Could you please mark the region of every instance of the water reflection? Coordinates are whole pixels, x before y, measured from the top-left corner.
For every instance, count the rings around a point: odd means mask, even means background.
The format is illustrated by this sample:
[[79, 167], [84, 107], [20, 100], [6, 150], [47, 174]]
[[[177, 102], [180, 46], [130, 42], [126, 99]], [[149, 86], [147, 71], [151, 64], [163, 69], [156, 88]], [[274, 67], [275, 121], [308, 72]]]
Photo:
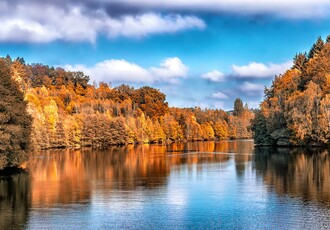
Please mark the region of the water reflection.
[[[178, 228], [229, 228], [240, 229], [245, 227], [270, 229], [300, 227], [323, 226], [330, 222], [330, 167], [329, 152], [325, 150], [254, 148], [253, 141], [227, 141], [223, 142], [206, 142], [180, 143], [168, 145], [143, 145], [115, 147], [105, 151], [80, 150], [76, 151], [48, 151], [32, 153], [27, 166], [30, 174], [21, 174], [0, 182], [0, 230], [9, 227], [15, 229], [26, 228], [57, 228], [59, 222], [71, 229], [83, 228], [88, 226], [92, 229], [105, 228], [143, 228], [147, 225], [154, 229], [178, 226]], [[283, 218], [291, 218], [287, 223], [283, 222]]]
[[330, 161], [329, 150], [317, 148], [315, 149], [309, 149], [295, 148], [291, 149], [287, 148], [277, 148], [277, 149], [263, 147], [265, 148], [256, 148], [255, 153], [255, 165], [258, 175], [261, 175], [265, 184], [266, 184], [275, 190], [277, 194], [295, 196], [307, 201], [316, 201], [330, 204]]
[[251, 153], [253, 152], [254, 146], [252, 141], [225, 141], [221, 142], [203, 142], [181, 143], [167, 146], [167, 152], [172, 154], [168, 155], [173, 159], [170, 162], [171, 165], [201, 164], [206, 163], [216, 163], [229, 161], [230, 157], [234, 156], [236, 162], [245, 162], [251, 160]]
[[[165, 186], [171, 170], [179, 170], [188, 166], [201, 164], [226, 163], [233, 157], [237, 176], [242, 177], [246, 171], [246, 167], [253, 159], [256, 169], [256, 173], [263, 178], [264, 183], [274, 188], [279, 195], [288, 194], [298, 196], [308, 200], [330, 201], [330, 163], [328, 150], [320, 149], [308, 150], [296, 148], [292, 149], [282, 148], [254, 148], [252, 141], [228, 141], [226, 142], [204, 142], [180, 143], [169, 145], [144, 145], [117, 147], [104, 151], [81, 150], [77, 151], [48, 151], [32, 153], [28, 166], [33, 185], [32, 193], [33, 201], [33, 206], [42, 206], [57, 203], [65, 204], [86, 202], [91, 198], [91, 192], [96, 186], [94, 182], [104, 182], [97, 185], [101, 189], [101, 184], [108, 189], [130, 190], [142, 187], [148, 189]], [[2, 197], [16, 196], [14, 190], [23, 193], [27, 193], [30, 182], [27, 175], [23, 174], [9, 180], [0, 181]]]
[[0, 179], [0, 212], [1, 216], [0, 221], [0, 229], [24, 229], [27, 223], [28, 217], [28, 213], [30, 205], [30, 177], [26, 173], [22, 173], [5, 179]]
[[[253, 149], [253, 142], [232, 142], [208, 142], [180, 143], [169, 145], [144, 145], [117, 147], [104, 151], [81, 150], [77, 151], [52, 151], [32, 153], [28, 166], [31, 175], [33, 179], [32, 202], [35, 207], [60, 203], [64, 204], [85, 202], [91, 199], [91, 191], [95, 188], [108, 191], [112, 189], [129, 190], [140, 188], [150, 189], [166, 185], [171, 169], [179, 170], [187, 166], [225, 162], [229, 161], [230, 157], [229, 153], [235, 154], [235, 160], [238, 166], [237, 171], [244, 172], [244, 164], [240, 163], [251, 160], [251, 153]], [[188, 167], [189, 171], [193, 167]]]

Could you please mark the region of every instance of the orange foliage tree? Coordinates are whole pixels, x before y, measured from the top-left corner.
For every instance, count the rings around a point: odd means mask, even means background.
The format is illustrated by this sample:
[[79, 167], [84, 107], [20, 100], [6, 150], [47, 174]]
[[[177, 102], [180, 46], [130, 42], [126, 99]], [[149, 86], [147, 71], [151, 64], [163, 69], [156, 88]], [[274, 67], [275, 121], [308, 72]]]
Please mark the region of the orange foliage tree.
[[276, 76], [271, 87], [265, 90], [265, 99], [260, 106], [260, 111], [257, 112], [252, 127], [254, 131], [255, 142], [260, 145], [326, 145], [330, 143], [330, 105], [329, 101], [330, 87], [330, 47], [329, 38], [325, 44], [319, 37], [312, 47], [308, 55], [304, 54], [295, 55], [293, 67], [280, 76]]
[[195, 141], [234, 138], [249, 138], [251, 132], [247, 129], [252, 113], [249, 109], [242, 110], [235, 116], [220, 109], [182, 108], [169, 108], [166, 99], [166, 95], [154, 88], [146, 86], [136, 89], [127, 85], [122, 85], [112, 88], [110, 84], [104, 82], [88, 84], [89, 78], [82, 72], [71, 72], [60, 68], [56, 68], [41, 64], [26, 65], [23, 59], [13, 61], [8, 57], [4, 60], [10, 68], [12, 77], [19, 83], [20, 90], [24, 91], [28, 113], [33, 117], [31, 138], [34, 149], [62, 148], [66, 147], [77, 148], [88, 146], [95, 148], [105, 148], [111, 145], [123, 145], [133, 143], [159, 143], [167, 141]]

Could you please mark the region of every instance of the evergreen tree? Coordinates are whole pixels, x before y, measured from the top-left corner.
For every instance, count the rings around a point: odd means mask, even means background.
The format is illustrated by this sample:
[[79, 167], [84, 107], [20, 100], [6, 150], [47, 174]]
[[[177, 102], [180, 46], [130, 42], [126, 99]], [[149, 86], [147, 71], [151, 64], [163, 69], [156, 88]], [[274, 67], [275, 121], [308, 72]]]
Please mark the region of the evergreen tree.
[[326, 43], [330, 43], [330, 36], [329, 34], [326, 38]]
[[12, 79], [10, 70], [4, 60], [0, 60], [0, 169], [5, 168], [3, 167], [17, 166], [24, 162], [27, 158], [27, 151], [29, 147], [31, 130], [31, 126], [32, 120], [26, 111], [27, 105], [17, 83]]
[[241, 116], [243, 113], [244, 109], [242, 100], [239, 98], [237, 98], [234, 103], [234, 113], [233, 111], [234, 116]]
[[318, 37], [317, 41], [313, 44], [308, 54], [308, 58], [312, 58], [317, 54], [319, 54], [322, 49], [324, 45], [324, 43], [321, 37]]
[[255, 114], [255, 117], [252, 122], [251, 127], [251, 128], [254, 133], [254, 141], [256, 145], [273, 145], [274, 143], [274, 139], [273, 141], [267, 129], [267, 123], [266, 119], [262, 114], [260, 110], [257, 110]]
[[293, 67], [291, 68], [296, 69], [297, 69], [301, 71], [303, 70], [305, 65], [307, 61], [306, 53], [299, 53], [295, 55], [293, 62]]

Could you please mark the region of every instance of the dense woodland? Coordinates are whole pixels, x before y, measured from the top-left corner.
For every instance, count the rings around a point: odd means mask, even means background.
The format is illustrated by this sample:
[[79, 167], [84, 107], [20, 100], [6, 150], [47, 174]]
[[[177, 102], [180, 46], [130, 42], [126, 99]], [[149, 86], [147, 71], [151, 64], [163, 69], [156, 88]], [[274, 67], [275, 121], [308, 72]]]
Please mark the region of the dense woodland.
[[26, 159], [26, 152], [31, 149], [70, 148], [90, 147], [95, 148], [106, 148], [112, 145], [123, 145], [137, 143], [160, 143], [176, 141], [194, 141], [224, 139], [251, 138], [253, 130], [256, 145], [328, 145], [330, 141], [330, 36], [325, 42], [320, 38], [314, 43], [308, 54], [300, 53], [295, 56], [293, 67], [282, 75], [276, 76], [270, 88], [265, 88], [265, 98], [255, 115], [238, 97], [235, 101], [233, 112], [226, 112], [220, 109], [182, 108], [169, 107], [164, 94], [157, 89], [147, 86], [136, 89], [128, 85], [121, 85], [115, 88], [104, 82], [89, 84], [89, 77], [82, 72], [70, 72], [60, 68], [56, 68], [41, 64], [26, 64], [23, 58], [12, 60], [9, 56], [0, 59], [0, 168], [17, 165]]
[[[251, 138], [253, 133], [249, 130], [250, 122], [254, 115], [252, 111], [238, 98], [235, 103], [233, 112], [226, 112], [220, 109], [182, 108], [171, 108], [166, 101], [166, 96], [158, 90], [147, 86], [136, 89], [127, 85], [121, 85], [115, 88], [104, 82], [89, 84], [89, 77], [81, 72], [68, 72], [61, 68], [56, 68], [41, 64], [25, 64], [24, 59], [20, 58], [13, 60], [8, 56], [1, 59], [1, 68], [9, 69], [10, 73], [4, 73], [0, 77], [11, 77], [25, 98], [28, 114], [32, 117], [31, 144], [32, 149], [66, 148], [77, 148], [88, 146], [95, 148], [105, 148], [111, 145], [121, 145], [133, 143], [157, 143], [175, 141], [191, 141], [221, 139]], [[25, 109], [17, 108], [23, 115]], [[15, 103], [11, 103], [14, 108]], [[0, 125], [0, 130], [4, 128]]]
[[276, 76], [270, 88], [265, 89], [265, 98], [256, 114], [252, 127], [255, 134], [255, 143], [261, 145], [325, 145], [329, 145], [330, 141], [330, 36], [328, 36], [325, 42], [320, 38], [314, 43], [308, 54], [304, 53], [300, 53], [295, 56], [293, 67], [280, 76]]
[[27, 104], [24, 100], [24, 95], [19, 89], [18, 83], [12, 80], [9, 67], [4, 62], [0, 60], [0, 169], [6, 166], [14, 166], [20, 164], [27, 159], [27, 151], [29, 148], [31, 129], [31, 125], [32, 121], [31, 117], [27, 112]]

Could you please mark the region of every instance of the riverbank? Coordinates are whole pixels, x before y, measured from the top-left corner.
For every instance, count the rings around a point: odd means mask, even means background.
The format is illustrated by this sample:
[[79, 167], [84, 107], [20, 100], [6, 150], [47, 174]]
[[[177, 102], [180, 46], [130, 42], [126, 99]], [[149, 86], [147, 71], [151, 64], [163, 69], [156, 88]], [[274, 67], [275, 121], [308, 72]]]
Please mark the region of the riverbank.
[[248, 140], [253, 140], [253, 139], [249, 137], [250, 138], [245, 138], [231, 139], [233, 138], [223, 139], [214, 138], [206, 139], [197, 139], [189, 140], [185, 139], [175, 140], [167, 140], [156, 142], [157, 141], [147, 142], [131, 142], [127, 143], [111, 144], [105, 146], [103, 145], [98, 146], [92, 145], [85, 145], [67, 146], [63, 146], [46, 148], [38, 149], [34, 149], [34, 151], [56, 150], [64, 150], [68, 149], [73, 150], [85, 149], [85, 148], [89, 149], [102, 150], [107, 149], [112, 147], [121, 146], [135, 145], [148, 144], [156, 144], [165, 145], [179, 143], [189, 143], [200, 142], [204, 142], [215, 141], [213, 142], [220, 141], [226, 141], [243, 140], [241, 141]]

